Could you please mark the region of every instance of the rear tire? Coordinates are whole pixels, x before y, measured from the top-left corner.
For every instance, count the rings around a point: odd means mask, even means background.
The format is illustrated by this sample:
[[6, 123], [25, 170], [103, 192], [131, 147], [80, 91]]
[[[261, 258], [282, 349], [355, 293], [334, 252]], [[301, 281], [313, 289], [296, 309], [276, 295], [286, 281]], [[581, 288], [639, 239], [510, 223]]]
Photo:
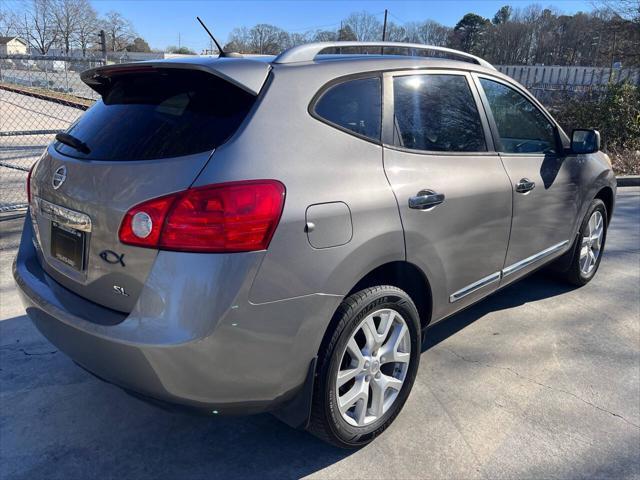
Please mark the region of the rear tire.
[[[601, 261], [605, 245], [608, 222], [606, 206], [600, 199], [594, 199], [586, 213], [570, 253], [571, 257], [568, 268], [561, 272], [557, 272], [558, 276], [572, 285], [581, 286], [585, 285], [595, 276]], [[561, 257], [558, 261], [563, 261]]]
[[334, 317], [335, 325], [323, 343], [318, 358], [318, 366], [313, 398], [309, 431], [326, 442], [342, 448], [359, 448], [369, 443], [389, 426], [400, 412], [412, 388], [418, 368], [421, 350], [420, 324], [418, 311], [410, 297], [402, 290], [392, 286], [377, 286], [360, 291], [346, 298], [339, 307]]

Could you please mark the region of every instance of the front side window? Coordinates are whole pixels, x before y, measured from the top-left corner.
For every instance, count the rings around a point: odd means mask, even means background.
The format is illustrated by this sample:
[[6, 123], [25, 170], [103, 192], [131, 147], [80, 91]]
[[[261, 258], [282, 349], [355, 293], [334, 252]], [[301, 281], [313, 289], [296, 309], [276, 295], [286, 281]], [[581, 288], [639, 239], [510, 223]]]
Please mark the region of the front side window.
[[474, 98], [465, 77], [460, 75], [440, 74], [399, 76], [394, 78], [394, 144], [405, 148], [428, 151], [473, 152], [486, 151], [484, 132]]
[[350, 80], [331, 87], [323, 93], [315, 105], [315, 113], [320, 117], [337, 126], [376, 141], [380, 140], [381, 119], [382, 115], [381, 84], [378, 77]]
[[486, 96], [496, 124], [502, 145], [500, 151], [508, 153], [554, 153], [556, 149], [556, 138], [553, 126], [545, 116], [531, 101], [515, 90], [501, 83], [483, 78], [480, 81]]

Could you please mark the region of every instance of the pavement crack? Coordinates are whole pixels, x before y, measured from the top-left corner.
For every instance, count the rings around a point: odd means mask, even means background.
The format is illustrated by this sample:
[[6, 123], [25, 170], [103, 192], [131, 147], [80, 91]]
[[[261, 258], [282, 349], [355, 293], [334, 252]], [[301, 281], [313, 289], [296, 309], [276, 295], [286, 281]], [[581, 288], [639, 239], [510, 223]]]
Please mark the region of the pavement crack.
[[29, 356], [35, 356], [50, 355], [54, 354], [58, 352], [58, 350], [49, 351], [45, 352], [29, 352], [24, 349], [20, 348], [19, 351], [23, 353], [24, 355]]
[[38, 352], [27, 351], [25, 348], [18, 348], [14, 345], [4, 345], [0, 346], [0, 350], [4, 350], [16, 352], [20, 352], [27, 356], [36, 356], [51, 355], [57, 353], [58, 351], [57, 349], [52, 351]]
[[571, 396], [572, 397], [591, 407], [620, 419], [626, 423], [640, 430], [640, 425], [633, 423], [621, 415], [606, 409], [587, 400], [572, 392], [547, 385], [536, 380], [521, 374], [510, 367], [504, 367], [483, 362], [465, 357], [450, 349], [443, 347], [441, 348], [463, 361], [483, 366], [489, 368], [507, 371], [516, 376], [524, 380], [544, 388]]

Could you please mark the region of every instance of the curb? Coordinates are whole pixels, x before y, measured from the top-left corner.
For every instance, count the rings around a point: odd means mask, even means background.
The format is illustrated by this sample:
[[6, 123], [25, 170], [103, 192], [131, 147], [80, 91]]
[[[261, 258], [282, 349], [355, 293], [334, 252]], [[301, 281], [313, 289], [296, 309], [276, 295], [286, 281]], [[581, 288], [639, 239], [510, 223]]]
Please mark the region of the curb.
[[632, 175], [628, 176], [620, 176], [616, 177], [618, 187], [640, 186], [640, 175]]

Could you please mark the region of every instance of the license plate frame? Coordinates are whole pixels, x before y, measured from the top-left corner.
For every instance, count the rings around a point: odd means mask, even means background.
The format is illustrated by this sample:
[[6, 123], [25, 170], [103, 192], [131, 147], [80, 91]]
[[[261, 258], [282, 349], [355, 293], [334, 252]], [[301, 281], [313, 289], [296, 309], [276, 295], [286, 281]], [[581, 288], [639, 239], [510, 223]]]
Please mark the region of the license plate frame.
[[77, 271], [81, 272], [85, 270], [87, 233], [83, 231], [64, 225], [54, 220], [51, 220], [51, 231], [50, 250], [51, 256], [65, 265]]

